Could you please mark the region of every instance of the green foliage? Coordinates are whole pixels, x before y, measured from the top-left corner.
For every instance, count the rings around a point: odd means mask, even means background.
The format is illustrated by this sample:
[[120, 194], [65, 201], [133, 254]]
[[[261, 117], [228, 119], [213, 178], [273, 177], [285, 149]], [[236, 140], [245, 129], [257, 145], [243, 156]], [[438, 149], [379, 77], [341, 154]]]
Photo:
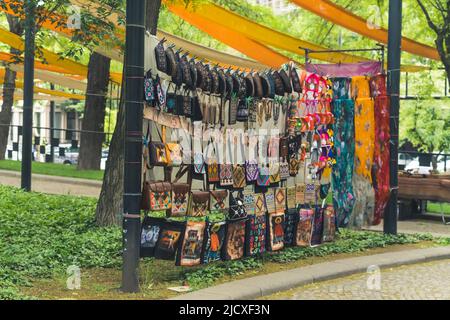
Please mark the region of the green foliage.
[[[36, 174], [40, 174], [54, 176], [67, 177], [84, 179], [95, 180], [102, 180], [104, 172], [100, 170], [90, 170], [80, 171], [73, 165], [69, 165], [49, 163], [33, 162], [32, 168], [32, 172]], [[7, 160], [0, 160], [0, 170], [21, 171], [21, 162], [17, 161]]]
[[31, 280], [37, 278], [47, 278], [57, 273], [62, 273], [71, 265], [76, 265], [81, 268], [100, 267], [120, 267], [121, 235], [119, 228], [99, 228], [94, 225], [95, 199], [60, 196], [52, 196], [34, 193], [27, 193], [14, 188], [0, 186], [0, 255], [0, 299], [23, 298], [16, 288], [29, 285]]
[[435, 100], [418, 100], [413, 102], [403, 102], [401, 107], [400, 118], [401, 127], [400, 128], [400, 137], [403, 142], [408, 140], [421, 151], [428, 152], [446, 152], [450, 151], [450, 104], [448, 100], [437, 101]]

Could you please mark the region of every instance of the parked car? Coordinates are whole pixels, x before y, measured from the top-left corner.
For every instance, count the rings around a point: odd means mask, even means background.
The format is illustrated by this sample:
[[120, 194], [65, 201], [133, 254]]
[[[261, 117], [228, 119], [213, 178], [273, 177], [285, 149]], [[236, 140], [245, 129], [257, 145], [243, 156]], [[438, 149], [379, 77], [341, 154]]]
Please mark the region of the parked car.
[[[78, 163], [79, 153], [79, 148], [73, 148], [71, 144], [62, 144], [58, 146], [60, 147], [55, 147], [54, 150], [55, 154], [55, 158], [54, 162], [56, 163], [60, 163], [69, 165], [73, 165]], [[60, 149], [64, 149], [65, 151], [63, 156], [60, 156]], [[48, 150], [46, 150], [47, 154], [51, 153], [50, 152], [50, 146], [47, 146]]]
[[[405, 171], [418, 174], [431, 174], [429, 173], [433, 170], [432, 163], [428, 166], [420, 166], [419, 161], [420, 160], [413, 160], [405, 167]], [[447, 158], [446, 163], [444, 160], [446, 159], [442, 156], [438, 158], [437, 167], [438, 172], [441, 172], [450, 171], [450, 159]]]
[[399, 153], [398, 158], [398, 162], [399, 168], [400, 170], [404, 170], [409, 163], [416, 160], [418, 161], [418, 158], [416, 157], [411, 156], [410, 154], [404, 153]]

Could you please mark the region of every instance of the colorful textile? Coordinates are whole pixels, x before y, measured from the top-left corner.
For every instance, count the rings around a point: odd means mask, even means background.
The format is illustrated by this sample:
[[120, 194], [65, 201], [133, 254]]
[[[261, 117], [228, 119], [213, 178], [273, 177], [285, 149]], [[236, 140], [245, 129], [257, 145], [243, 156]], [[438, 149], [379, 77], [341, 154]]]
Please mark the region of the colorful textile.
[[306, 71], [316, 73], [323, 76], [336, 77], [344, 77], [364, 75], [366, 74], [375, 75], [381, 72], [382, 66], [380, 62], [372, 61], [365, 61], [361, 62], [352, 64], [305, 64]]
[[352, 95], [355, 99], [355, 162], [353, 180], [353, 188], [355, 195], [355, 204], [352, 215], [350, 219], [350, 226], [356, 228], [372, 225], [374, 215], [375, 203], [375, 193], [372, 184], [372, 169], [374, 156], [375, 142], [375, 127], [374, 102], [370, 94], [370, 89], [368, 77], [361, 76], [352, 78]]
[[390, 102], [386, 90], [386, 75], [378, 75], [370, 79], [371, 93], [375, 101], [375, 140], [374, 159], [372, 171], [372, 175], [375, 192], [375, 209], [373, 225], [378, 225], [383, 217], [390, 195], [390, 172], [389, 168], [390, 154], [390, 149], [389, 145], [390, 137]]
[[[348, 223], [353, 209], [355, 198], [353, 191], [352, 179], [353, 175], [355, 142], [354, 141], [354, 101], [350, 99], [336, 99], [333, 103], [333, 111], [335, 118], [335, 122], [333, 126], [335, 141], [335, 150], [336, 164], [333, 168], [333, 173], [332, 177], [333, 185], [333, 202], [336, 209], [337, 223], [337, 227], [345, 227]], [[344, 90], [344, 96], [346, 95]]]

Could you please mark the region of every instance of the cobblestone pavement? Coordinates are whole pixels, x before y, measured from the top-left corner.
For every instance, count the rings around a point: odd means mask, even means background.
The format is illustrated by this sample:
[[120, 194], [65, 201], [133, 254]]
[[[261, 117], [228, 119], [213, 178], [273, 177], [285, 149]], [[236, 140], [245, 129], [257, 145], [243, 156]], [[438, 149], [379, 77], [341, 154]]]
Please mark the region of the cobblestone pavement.
[[[450, 237], [450, 225], [445, 225], [440, 221], [426, 220], [417, 219], [413, 220], [403, 221], [398, 221], [398, 233], [429, 233], [434, 236]], [[381, 231], [383, 230], [383, 222], [379, 225], [374, 227], [367, 228], [370, 230]], [[450, 221], [450, 216], [446, 219]]]
[[[433, 262], [378, 271], [376, 270], [366, 274], [360, 274], [329, 281], [314, 284], [295, 289], [285, 292], [276, 294], [264, 299], [287, 300], [450, 300], [450, 260]], [[381, 282], [376, 280], [381, 278]]]

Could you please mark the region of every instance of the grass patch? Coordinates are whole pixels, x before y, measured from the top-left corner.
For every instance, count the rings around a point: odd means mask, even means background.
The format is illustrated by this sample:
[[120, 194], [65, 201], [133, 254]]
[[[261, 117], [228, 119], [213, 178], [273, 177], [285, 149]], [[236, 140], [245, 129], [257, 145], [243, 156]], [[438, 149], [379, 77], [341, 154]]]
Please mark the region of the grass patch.
[[[93, 170], [79, 171], [75, 165], [69, 165], [49, 163], [33, 162], [32, 167], [32, 172], [36, 174], [41, 174], [45, 175], [66, 177], [86, 179], [93, 180], [102, 180], [104, 172], [101, 170]], [[21, 161], [6, 160], [2, 160], [0, 163], [0, 169], [3, 170], [17, 171], [21, 171]]]
[[[441, 204], [439, 203], [429, 201], [427, 204], [427, 211], [433, 213], [439, 213], [439, 215], [442, 211], [441, 210]], [[450, 203], [442, 203], [442, 209], [445, 215], [450, 215]]]
[[[408, 235], [388, 236], [374, 232], [358, 232], [343, 230], [336, 242], [313, 248], [289, 248], [277, 253], [268, 253], [258, 257], [252, 257], [230, 262], [221, 262], [209, 265], [189, 268], [176, 267], [172, 261], [161, 261], [150, 258], [142, 260], [140, 266], [141, 293], [135, 295], [119, 293], [121, 274], [121, 228], [97, 228], [94, 223], [95, 200], [87, 198], [26, 193], [15, 188], [0, 186], [0, 295], [0, 299], [42, 298], [47, 299], [72, 298], [81, 299], [159, 299], [176, 295], [168, 287], [187, 284], [196, 289], [235, 279], [292, 268], [307, 264], [343, 257], [411, 247], [450, 244], [450, 239], [440, 239], [439, 243], [428, 235]], [[71, 264], [81, 268], [82, 289], [77, 291], [66, 290], [66, 270]]]

